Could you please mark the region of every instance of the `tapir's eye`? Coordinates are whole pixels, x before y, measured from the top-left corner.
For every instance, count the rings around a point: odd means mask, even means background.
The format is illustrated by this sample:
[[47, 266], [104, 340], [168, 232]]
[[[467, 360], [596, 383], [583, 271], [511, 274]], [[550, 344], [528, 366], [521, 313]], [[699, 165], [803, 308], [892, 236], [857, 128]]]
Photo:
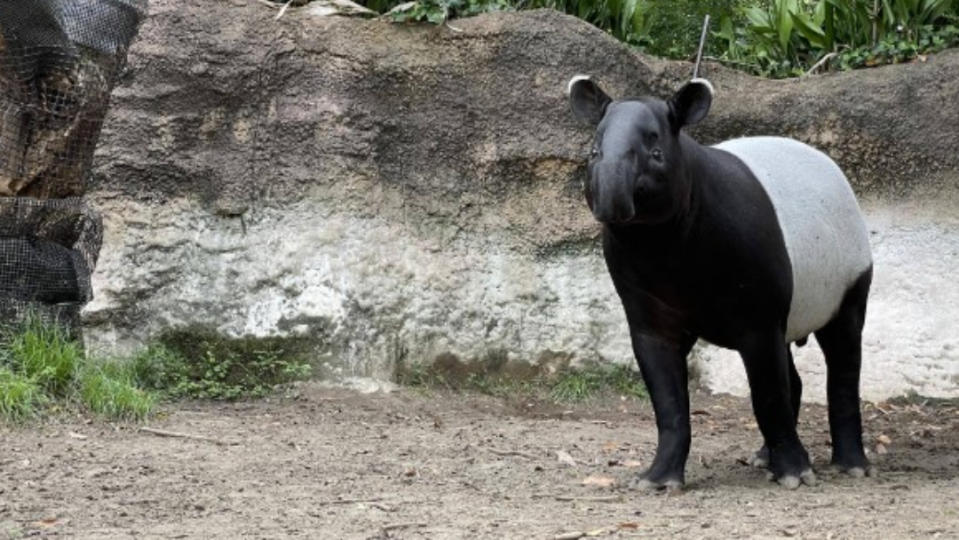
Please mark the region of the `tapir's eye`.
[[657, 148], [653, 148], [650, 152], [650, 156], [655, 160], [658, 161], [662, 161], [663, 159], [663, 154], [661, 149]]
[[589, 159], [595, 159], [599, 154], [599, 150], [597, 147], [593, 147], [590, 151], [589, 155]]

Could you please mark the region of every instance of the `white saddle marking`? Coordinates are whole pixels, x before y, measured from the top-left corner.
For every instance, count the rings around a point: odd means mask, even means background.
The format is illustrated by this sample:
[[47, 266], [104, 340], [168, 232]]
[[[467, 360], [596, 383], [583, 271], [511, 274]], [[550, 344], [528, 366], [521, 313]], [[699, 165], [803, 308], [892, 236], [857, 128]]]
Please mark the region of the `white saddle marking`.
[[726, 141], [714, 146], [735, 155], [747, 165], [763, 186], [772, 202], [783, 234], [793, 273], [793, 292], [787, 324], [787, 341], [794, 341], [819, 329], [829, 322], [836, 313], [847, 290], [872, 264], [868, 232], [854, 194], [844, 174], [827, 155], [799, 141], [778, 137], [749, 137]]

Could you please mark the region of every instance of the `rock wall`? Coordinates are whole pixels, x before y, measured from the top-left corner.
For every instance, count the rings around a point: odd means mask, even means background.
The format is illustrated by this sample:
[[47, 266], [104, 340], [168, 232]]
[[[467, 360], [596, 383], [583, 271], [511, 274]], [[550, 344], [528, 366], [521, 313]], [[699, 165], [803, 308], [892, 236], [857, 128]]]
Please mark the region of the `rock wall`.
[[[640, 56], [583, 22], [549, 11], [489, 15], [455, 22], [456, 29], [291, 13], [273, 22], [274, 12], [253, 1], [183, 3], [155, 0], [115, 96], [97, 154], [92, 199], [105, 219], [104, 245], [94, 279], [96, 299], [85, 310], [85, 333], [93, 349], [127, 349], [171, 328], [201, 326], [236, 335], [309, 337], [326, 374], [389, 377], [396, 362], [462, 361], [520, 365], [591, 361], [632, 362], [625, 322], [597, 247], [598, 230], [580, 197], [583, 157], [592, 133], [570, 116], [563, 90], [573, 73], [594, 73], [614, 95], [668, 92], [688, 76], [690, 65]], [[876, 241], [876, 298], [871, 308], [863, 390], [873, 398], [913, 389], [933, 395], [955, 394], [959, 365], [954, 328], [957, 293], [948, 270], [956, 266], [959, 220], [955, 197], [959, 112], [942, 104], [958, 102], [959, 53], [944, 53], [925, 63], [792, 81], [764, 81], [715, 66], [706, 68], [719, 93], [710, 119], [695, 133], [706, 142], [748, 133], [788, 133], [823, 147], [842, 163], [865, 202]], [[697, 351], [706, 384], [719, 391], [744, 391], [740, 362], [710, 347]], [[800, 369], [815, 379], [821, 372], [813, 347], [806, 347]], [[811, 397], [822, 396], [821, 383], [808, 381]]]

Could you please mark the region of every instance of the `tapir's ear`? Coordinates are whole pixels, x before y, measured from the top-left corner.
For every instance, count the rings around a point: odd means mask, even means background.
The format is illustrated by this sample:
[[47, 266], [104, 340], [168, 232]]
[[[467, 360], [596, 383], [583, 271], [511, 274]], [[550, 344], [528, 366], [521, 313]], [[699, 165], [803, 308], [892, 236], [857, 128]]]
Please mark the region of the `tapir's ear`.
[[601, 88], [586, 75], [577, 75], [570, 80], [567, 86], [567, 93], [569, 97], [572, 110], [576, 116], [594, 125], [598, 124], [602, 119], [609, 104], [612, 100]]
[[684, 126], [696, 124], [705, 118], [711, 105], [713, 94], [713, 86], [705, 79], [695, 78], [678, 90], [668, 101], [671, 122], [676, 132]]

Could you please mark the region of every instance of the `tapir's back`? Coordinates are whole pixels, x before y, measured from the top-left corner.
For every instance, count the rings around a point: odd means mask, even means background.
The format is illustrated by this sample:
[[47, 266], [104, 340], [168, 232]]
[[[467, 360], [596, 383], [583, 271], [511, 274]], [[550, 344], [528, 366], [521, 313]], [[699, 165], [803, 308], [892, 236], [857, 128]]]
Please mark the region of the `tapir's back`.
[[788, 341], [799, 339], [824, 326], [836, 313], [846, 292], [872, 265], [868, 233], [852, 189], [839, 167], [825, 154], [799, 141], [777, 137], [748, 137], [724, 142], [714, 146], [736, 156], [743, 161], [763, 186], [774, 206], [790, 260], [793, 276], [793, 291], [786, 331]]

